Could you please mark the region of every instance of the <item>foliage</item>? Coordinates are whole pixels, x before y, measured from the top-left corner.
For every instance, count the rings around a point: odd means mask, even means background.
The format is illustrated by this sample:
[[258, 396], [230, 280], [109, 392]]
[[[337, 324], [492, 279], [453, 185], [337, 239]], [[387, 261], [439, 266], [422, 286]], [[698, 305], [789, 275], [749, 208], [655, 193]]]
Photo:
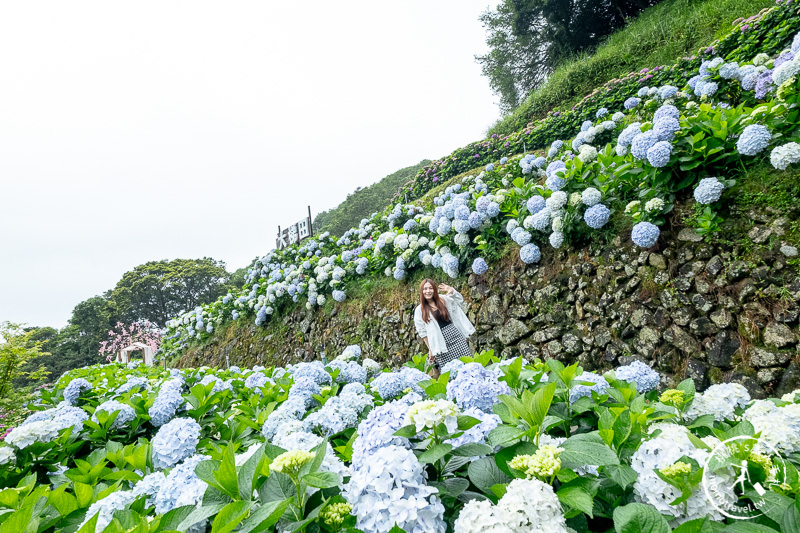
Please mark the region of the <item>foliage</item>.
[[24, 330], [21, 325], [3, 321], [0, 325], [0, 374], [0, 399], [8, 396], [12, 389], [14, 380], [20, 377], [26, 377], [32, 381], [42, 380], [48, 373], [41, 364], [36, 370], [24, 370], [25, 365], [44, 355], [49, 355], [41, 350], [42, 342], [38, 341], [32, 341], [33, 332]]
[[111, 297], [117, 304], [123, 317], [128, 321], [148, 320], [157, 324], [163, 324], [172, 316], [200, 304], [211, 302], [228, 290], [227, 284], [229, 277], [223, 262], [208, 258], [194, 260], [184, 259], [153, 261], [138, 266], [124, 274], [111, 293]]
[[[468, 533], [485, 530], [489, 521], [513, 531], [533, 531], [546, 516], [548, 531], [673, 531], [789, 531], [798, 520], [800, 413], [795, 392], [778, 399], [752, 401], [742, 385], [726, 384], [698, 393], [690, 379], [659, 395], [657, 373], [645, 366], [623, 367], [602, 376], [554, 361], [499, 360], [490, 351], [455, 362], [435, 381], [412, 364], [364, 383], [364, 374], [349, 383], [337, 383], [341, 368], [312, 361], [282, 368], [162, 370], [140, 366], [102, 365], [71, 371], [51, 391], [43, 390], [33, 417], [9, 434], [0, 452], [0, 528], [11, 531], [133, 531], [145, 533], [180, 531], [267, 531], [362, 532], [413, 531]], [[195, 440], [166, 441], [150, 416], [159, 397], [178, 393], [184, 404], [172, 422], [200, 432]], [[727, 501], [759, 506], [764, 515], [725, 518], [717, 507]], [[179, 449], [184, 460], [171, 468], [159, 469], [152, 459]], [[353, 349], [337, 358], [361, 368]], [[388, 396], [386, 385], [396, 378], [404, 382]], [[748, 478], [731, 482], [745, 464]], [[123, 410], [108, 413], [99, 406], [112, 404]], [[131, 413], [122, 424], [114, 423], [126, 410]]]
[[[756, 16], [740, 21], [723, 37], [703, 47], [696, 56], [682, 57], [673, 55], [659, 57], [657, 61], [644, 63], [644, 68], [623, 74], [629, 66], [600, 86], [593, 77], [589, 77], [584, 85], [576, 74], [570, 73], [561, 79], [561, 87], [552, 97], [559, 101], [565, 90], [570, 96], [573, 85], [583, 87], [574, 97], [584, 94], [583, 98], [570, 108], [553, 101], [545, 104], [532, 115], [521, 114], [506, 127], [491, 133], [487, 139], [471, 143], [436, 161], [419, 172], [413, 183], [401, 190], [392, 200], [397, 201], [404, 197], [417, 199], [439, 183], [464, 172], [497, 161], [500, 157], [543, 149], [557, 139], [571, 138], [585, 120], [595, 121], [598, 110], [605, 108], [613, 110], [621, 108], [625, 100], [641, 88], [669, 84], [680, 88], [685, 86], [690, 73], [696, 71], [703, 60], [718, 55], [729, 61], [750, 61], [759, 51], [774, 56], [791, 43], [792, 38], [800, 29], [800, 6], [794, 1], [761, 12]], [[669, 17], [659, 16], [649, 20], [648, 24], [655, 27], [658, 36], [655, 47], [659, 48], [673, 40], [673, 33], [679, 35], [684, 31], [679, 23], [667, 34], [664, 25]], [[630, 38], [626, 57], [635, 57], [640, 51], [642, 39]], [[752, 2], [747, 2], [738, 6], [739, 12], [731, 6], [730, 12], [752, 13]], [[713, 20], [716, 15], [706, 14], [701, 18], [706, 21]], [[586, 69], [589, 74], [601, 67], [593, 65]], [[702, 2], [704, 6], [719, 5], [712, 2]], [[541, 118], [535, 122], [528, 122], [535, 118]], [[727, 16], [729, 11], [720, 11]]]
[[566, 59], [596, 46], [610, 33], [625, 24], [627, 20], [637, 15], [646, 8], [656, 4], [658, 0], [616, 0], [609, 2], [580, 2], [569, 0], [505, 0], [493, 9], [489, 9], [480, 17], [487, 33], [488, 54], [476, 58], [494, 91], [500, 98], [500, 108], [506, 112], [513, 110], [528, 93], [544, 82], [555, 67]]
[[366, 187], [360, 187], [348, 195], [346, 199], [335, 208], [317, 214], [313, 222], [313, 228], [315, 233], [329, 232], [334, 235], [341, 235], [350, 228], [356, 225], [362, 218], [369, 217], [375, 212], [380, 211], [386, 206], [397, 192], [398, 188], [413, 178], [422, 167], [430, 164], [430, 160], [424, 160], [417, 164], [401, 169]]

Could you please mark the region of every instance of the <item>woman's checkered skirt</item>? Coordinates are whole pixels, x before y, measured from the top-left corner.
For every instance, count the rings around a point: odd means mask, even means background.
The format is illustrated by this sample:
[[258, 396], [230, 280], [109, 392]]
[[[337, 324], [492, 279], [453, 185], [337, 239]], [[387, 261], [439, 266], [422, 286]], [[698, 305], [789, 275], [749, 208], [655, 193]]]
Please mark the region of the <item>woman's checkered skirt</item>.
[[437, 354], [435, 357], [436, 361], [440, 368], [451, 361], [466, 356], [472, 356], [473, 354], [464, 336], [454, 324], [451, 323], [440, 329], [445, 341], [447, 350], [445, 353]]

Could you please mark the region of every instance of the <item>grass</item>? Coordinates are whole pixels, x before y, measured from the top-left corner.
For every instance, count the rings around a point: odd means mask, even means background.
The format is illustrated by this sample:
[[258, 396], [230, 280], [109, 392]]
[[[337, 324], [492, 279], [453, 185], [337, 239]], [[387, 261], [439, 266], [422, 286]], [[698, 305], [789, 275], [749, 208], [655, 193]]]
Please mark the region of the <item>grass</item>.
[[524, 127], [527, 123], [545, 116], [550, 110], [570, 108], [594, 89], [613, 79], [643, 68], [672, 63], [678, 58], [695, 54], [700, 47], [705, 47], [728, 31], [737, 18], [748, 17], [774, 5], [774, 0], [666, 0], [644, 12], [627, 26], [612, 34], [606, 42], [591, 53], [586, 53], [565, 62], [555, 70], [544, 85], [531, 93], [519, 107], [490, 128], [488, 134], [508, 134]]

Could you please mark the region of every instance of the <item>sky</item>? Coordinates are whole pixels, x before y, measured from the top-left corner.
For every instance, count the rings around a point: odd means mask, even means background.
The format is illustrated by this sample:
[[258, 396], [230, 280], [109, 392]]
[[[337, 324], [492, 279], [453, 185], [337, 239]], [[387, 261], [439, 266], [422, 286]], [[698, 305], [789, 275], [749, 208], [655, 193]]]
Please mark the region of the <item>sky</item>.
[[152, 1], [122, 2], [76, 1], [0, 2], [0, 143], [0, 320], [60, 328], [66, 325], [76, 304], [112, 288], [125, 272], [151, 260], [210, 257], [224, 261], [231, 272], [274, 248], [277, 229], [305, 218], [309, 204], [313, 214], [335, 207], [351, 192], [426, 158], [435, 159], [482, 137], [499, 115], [496, 100], [473, 57], [486, 51], [479, 15], [498, 0], [294, 2], [254, 1]]

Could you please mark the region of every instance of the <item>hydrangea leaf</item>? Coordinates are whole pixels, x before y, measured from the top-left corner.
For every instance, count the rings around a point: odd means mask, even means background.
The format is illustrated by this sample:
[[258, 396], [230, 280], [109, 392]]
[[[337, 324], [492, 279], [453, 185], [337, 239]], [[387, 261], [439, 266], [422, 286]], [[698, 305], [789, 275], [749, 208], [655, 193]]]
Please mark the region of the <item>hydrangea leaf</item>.
[[271, 471], [267, 480], [258, 490], [259, 495], [262, 502], [282, 501], [288, 499], [294, 499], [296, 492], [296, 488], [290, 477], [280, 472]]
[[562, 467], [573, 469], [585, 465], [596, 465], [600, 466], [611, 465], [619, 465], [619, 460], [617, 456], [602, 439], [597, 433], [577, 434], [567, 439], [561, 446], [564, 450], [561, 456]]
[[226, 505], [216, 516], [212, 524], [211, 533], [229, 533], [241, 523], [248, 514], [254, 502], [242, 501], [237, 501]]
[[683, 523], [680, 526], [673, 530], [673, 533], [719, 533], [725, 530], [726, 526], [719, 522], [713, 521], [707, 518], [702, 518]]
[[613, 513], [613, 520], [616, 533], [670, 533], [671, 530], [666, 520], [655, 508], [648, 505], [637, 503], [632, 503], [615, 509]]
[[290, 500], [285, 500], [281, 501], [274, 501], [264, 503], [243, 522], [238, 533], [249, 533], [254, 530], [261, 531], [268, 531], [270, 527], [274, 525], [282, 516], [289, 505]]
[[253, 496], [253, 487], [255, 480], [260, 473], [263, 465], [266, 461], [264, 454], [263, 446], [259, 446], [257, 451], [251, 455], [238, 472], [238, 484], [240, 497], [244, 500], [251, 500]]
[[471, 482], [486, 494], [492, 494], [491, 487], [494, 485], [508, 483], [512, 478], [501, 471], [495, 462], [494, 458], [489, 457], [485, 457], [471, 463], [468, 469], [468, 475]]
[[220, 512], [226, 505], [226, 504], [221, 503], [210, 505], [203, 505], [194, 508], [194, 510], [184, 517], [176, 529], [180, 531], [185, 531], [195, 524], [204, 521]]
[[634, 483], [638, 477], [638, 474], [630, 466], [623, 464], [617, 465], [607, 465], [604, 470], [607, 476], [623, 489], [625, 489]]
[[492, 447], [484, 444], [476, 443], [467, 443], [452, 450], [452, 454], [456, 456], [472, 457], [486, 455], [490, 455], [493, 451]]
[[505, 425], [500, 425], [493, 429], [489, 434], [487, 441], [489, 445], [494, 446], [502, 445], [518, 439], [524, 434], [524, 431], [516, 427]]
[[453, 449], [452, 444], [441, 443], [443, 444], [436, 444], [421, 454], [418, 458], [421, 463], [425, 464], [434, 463], [443, 457]]
[[312, 487], [323, 489], [334, 487], [338, 485], [341, 481], [341, 477], [337, 474], [332, 472], [312, 472], [300, 478], [303, 482]]
[[564, 485], [557, 491], [557, 496], [562, 503], [580, 511], [586, 514], [590, 517], [593, 517], [592, 511], [593, 505], [593, 497], [585, 488], [577, 485]]

